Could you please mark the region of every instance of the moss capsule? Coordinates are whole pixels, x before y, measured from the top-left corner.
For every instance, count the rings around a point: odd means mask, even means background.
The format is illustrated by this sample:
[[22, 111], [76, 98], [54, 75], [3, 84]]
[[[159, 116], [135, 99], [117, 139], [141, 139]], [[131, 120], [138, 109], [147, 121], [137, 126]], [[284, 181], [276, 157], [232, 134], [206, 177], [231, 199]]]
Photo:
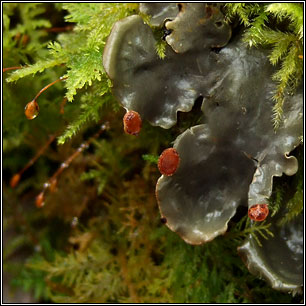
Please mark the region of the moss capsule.
[[45, 198], [44, 196], [44, 192], [41, 192], [36, 198], [36, 199], [35, 203], [37, 208], [40, 208], [44, 206], [45, 202], [44, 203]]
[[27, 119], [31, 120], [37, 117], [37, 116], [39, 112], [39, 107], [37, 102], [35, 101], [37, 100], [33, 100], [26, 105], [25, 110], [25, 115], [27, 118]]
[[10, 181], [10, 186], [13, 188], [15, 188], [18, 184], [20, 180], [21, 177], [20, 174], [15, 174]]

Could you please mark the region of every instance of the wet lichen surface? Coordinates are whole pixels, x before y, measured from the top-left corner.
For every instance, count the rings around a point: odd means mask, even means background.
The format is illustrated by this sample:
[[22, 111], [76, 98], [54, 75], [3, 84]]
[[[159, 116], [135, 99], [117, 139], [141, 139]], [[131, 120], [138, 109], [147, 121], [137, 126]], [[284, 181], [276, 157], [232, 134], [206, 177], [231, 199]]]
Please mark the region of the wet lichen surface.
[[238, 248], [238, 252], [242, 257], [250, 271], [261, 278], [267, 279], [271, 286], [276, 289], [283, 291], [296, 292], [300, 292], [303, 285], [303, 229], [303, 220], [302, 215], [292, 222], [281, 227], [277, 226], [276, 223], [284, 213], [281, 210], [273, 221], [271, 230], [274, 234], [274, 237], [268, 240], [262, 239], [261, 240], [262, 247], [258, 245], [254, 238], [250, 237], [246, 240], [244, 244]]
[[[302, 133], [303, 118], [302, 101], [302, 87], [294, 95], [286, 94], [284, 119], [282, 124], [276, 132], [271, 122], [273, 103], [272, 97], [277, 85], [270, 79], [275, 70], [269, 63], [266, 51], [247, 47], [242, 43], [240, 34], [230, 40], [231, 31], [218, 7], [205, 4], [181, 4], [175, 17], [173, 4], [159, 6], [161, 14], [158, 14], [158, 7], [152, 4], [153, 18], [159, 25], [163, 24], [170, 34], [166, 36], [166, 56], [163, 60], [158, 57], [155, 50], [156, 42], [151, 28], [138, 16], [131, 16], [115, 24], [106, 46], [103, 59], [104, 68], [113, 82], [113, 93], [126, 109], [138, 112], [143, 120], [148, 120], [152, 125], [169, 128], [176, 124], [178, 111], [186, 112], [190, 111], [196, 99], [203, 97], [202, 109], [203, 115], [202, 124], [188, 129], [176, 138], [173, 146], [179, 155], [180, 163], [175, 172], [170, 176], [164, 175], [157, 181], [156, 195], [162, 217], [168, 227], [179, 234], [189, 244], [200, 244], [210, 241], [217, 236], [226, 232], [228, 222], [234, 215], [239, 205], [248, 206], [251, 210], [254, 205], [267, 205], [272, 192], [273, 176], [292, 175], [297, 171], [297, 159], [287, 156], [299, 143], [299, 137]], [[255, 257], [264, 258], [261, 268], [268, 272], [269, 261], [275, 265], [274, 270], [281, 269], [280, 274], [273, 272], [279, 284], [272, 287], [283, 290], [294, 290], [301, 286], [299, 267], [295, 272], [287, 270], [283, 272], [278, 263], [284, 262], [279, 257], [274, 258], [269, 250], [284, 243], [282, 237], [279, 242], [276, 238], [271, 245], [262, 247]], [[282, 256], [293, 258], [292, 248], [288, 252], [282, 247]], [[240, 250], [251, 244], [254, 250], [254, 241], [249, 240]], [[245, 252], [249, 261], [252, 261], [252, 252]], [[271, 273], [262, 273], [266, 278], [271, 279]], [[150, 3], [145, 6], [145, 12], [150, 11]], [[293, 243], [297, 236], [287, 239]], [[249, 264], [251, 272], [256, 265]], [[287, 273], [294, 273], [292, 277]]]

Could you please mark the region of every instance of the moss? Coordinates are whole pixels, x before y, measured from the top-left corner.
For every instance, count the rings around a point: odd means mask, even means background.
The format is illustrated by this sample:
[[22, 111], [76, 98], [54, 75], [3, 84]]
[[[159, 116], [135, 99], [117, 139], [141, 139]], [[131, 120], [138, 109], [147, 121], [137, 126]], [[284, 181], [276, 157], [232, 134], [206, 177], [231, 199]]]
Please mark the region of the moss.
[[[106, 37], [115, 21], [138, 12], [138, 4], [95, 3], [85, 4], [66, 3], [57, 4], [3, 3], [4, 32], [3, 37], [3, 67], [24, 67], [21, 69], [3, 72], [7, 80], [3, 86], [4, 95], [3, 110], [3, 191], [4, 233], [13, 232], [15, 238], [5, 242], [4, 270], [12, 275], [14, 285], [34, 293], [38, 302], [207, 302], [291, 303], [301, 302], [302, 298], [274, 291], [264, 282], [251, 275], [236, 254], [237, 240], [227, 234], [204, 246], [194, 247], [186, 244], [164, 226], [160, 220], [154, 192], [158, 173], [155, 158], [182, 130], [182, 123], [167, 131], [152, 127], [145, 122], [141, 133], [136, 139], [123, 133], [122, 117], [124, 113], [110, 93], [111, 84], [106, 80], [101, 59]], [[97, 139], [62, 172], [53, 193], [49, 190], [46, 196], [46, 205], [41, 209], [35, 208], [35, 197], [41, 192], [43, 185], [57, 170], [61, 163], [74, 154], [79, 146], [95, 134], [100, 125], [106, 121], [110, 122], [110, 130]], [[39, 97], [40, 115], [30, 122], [24, 117], [24, 107], [44, 86], [65, 75], [69, 77], [66, 82], [59, 82]], [[10, 178], [22, 169], [40, 150], [53, 134], [60, 138], [49, 146], [31, 167], [22, 173], [20, 182], [14, 189], [9, 186]], [[231, 221], [229, 233], [238, 233], [243, 237], [242, 229], [236, 221]], [[16, 255], [25, 254], [20, 264], [16, 264]], [[63, 103], [65, 96], [73, 103]], [[192, 123], [196, 116], [187, 117]], [[294, 187], [289, 187], [294, 197]], [[241, 214], [237, 213], [237, 220], [241, 219]], [[285, 178], [282, 184], [289, 184]]]

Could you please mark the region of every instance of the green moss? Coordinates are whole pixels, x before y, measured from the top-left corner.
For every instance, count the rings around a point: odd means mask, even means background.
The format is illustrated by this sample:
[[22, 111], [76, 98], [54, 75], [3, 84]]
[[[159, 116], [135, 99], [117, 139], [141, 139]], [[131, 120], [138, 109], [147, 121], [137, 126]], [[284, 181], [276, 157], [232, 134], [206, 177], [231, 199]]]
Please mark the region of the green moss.
[[273, 123], [276, 130], [281, 125], [283, 114], [283, 105], [285, 101], [285, 91], [293, 92], [300, 83], [302, 79], [303, 71], [303, 3], [279, 3], [265, 4], [243, 3], [232, 3], [225, 5], [228, 16], [232, 19], [238, 17], [241, 23], [247, 27], [244, 36], [244, 40], [250, 47], [269, 46], [271, 49], [269, 58], [272, 65], [280, 64], [280, 66], [273, 76], [273, 80], [277, 82], [278, 86], [273, 98], [275, 102], [273, 118]]

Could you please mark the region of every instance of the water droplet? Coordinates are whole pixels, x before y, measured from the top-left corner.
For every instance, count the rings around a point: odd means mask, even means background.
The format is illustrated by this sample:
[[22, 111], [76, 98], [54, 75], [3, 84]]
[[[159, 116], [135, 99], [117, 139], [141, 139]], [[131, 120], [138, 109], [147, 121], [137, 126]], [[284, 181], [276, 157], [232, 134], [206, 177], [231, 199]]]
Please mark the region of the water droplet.
[[19, 182], [20, 178], [20, 174], [15, 174], [10, 181], [10, 186], [13, 188], [15, 188]]
[[46, 184], [45, 182], [43, 186], [45, 190], [46, 189], [50, 186], [50, 185], [49, 181], [48, 183], [47, 181]]
[[105, 124], [102, 124], [100, 128], [102, 131], [106, 130], [110, 128], [110, 126], [109, 122], [105, 122]]
[[25, 106], [25, 115], [27, 118], [27, 119], [31, 120], [37, 117], [39, 113], [39, 107], [38, 103], [34, 100], [30, 102]]
[[86, 149], [90, 146], [89, 145], [88, 143], [82, 143], [80, 146], [80, 148], [85, 149]]
[[62, 168], [67, 168], [68, 166], [68, 164], [64, 162], [65, 163], [63, 163], [59, 166]]
[[78, 223], [78, 218], [77, 217], [73, 217], [72, 221], [71, 222], [71, 227], [76, 227]]

